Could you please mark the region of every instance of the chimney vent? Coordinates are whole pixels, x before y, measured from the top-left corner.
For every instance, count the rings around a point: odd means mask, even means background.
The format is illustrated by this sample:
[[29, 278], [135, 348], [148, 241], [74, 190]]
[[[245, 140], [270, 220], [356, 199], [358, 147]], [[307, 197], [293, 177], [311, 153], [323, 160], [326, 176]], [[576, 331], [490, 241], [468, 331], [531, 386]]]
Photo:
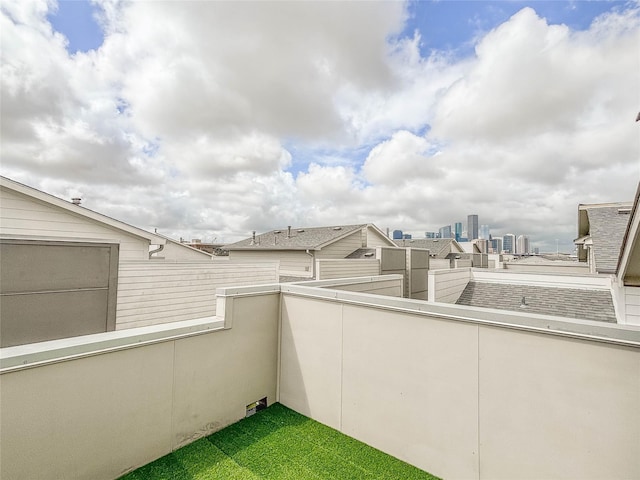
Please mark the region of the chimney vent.
[[288, 226], [287, 229], [287, 238], [291, 238], [291, 226]]
[[73, 204], [76, 205], [80, 205], [82, 199], [79, 197], [75, 197], [71, 199]]
[[251, 245], [255, 245], [256, 243], [256, 231], [254, 231], [253, 230], [252, 235]]

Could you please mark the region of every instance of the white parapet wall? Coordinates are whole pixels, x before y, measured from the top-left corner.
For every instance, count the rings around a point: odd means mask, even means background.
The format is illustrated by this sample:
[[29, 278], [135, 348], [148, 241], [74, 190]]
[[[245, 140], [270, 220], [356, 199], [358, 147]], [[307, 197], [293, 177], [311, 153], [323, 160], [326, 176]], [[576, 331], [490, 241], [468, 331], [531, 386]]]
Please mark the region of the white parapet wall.
[[471, 308], [316, 289], [292, 285], [283, 287], [280, 368], [279, 401], [293, 409], [442, 478], [459, 479], [619, 479], [640, 478], [640, 457], [637, 452], [640, 428], [640, 330], [601, 323]]
[[212, 318], [138, 328], [1, 349], [0, 356], [0, 478], [15, 480], [51, 479], [114, 479], [203, 436], [218, 430], [245, 417], [247, 405], [265, 397], [270, 405], [276, 399], [279, 308], [279, 290], [267, 287], [263, 292], [245, 292], [234, 299], [232, 328], [225, 328], [223, 318]]
[[111, 332], [0, 349], [0, 479], [112, 479], [244, 417], [247, 405], [266, 396], [269, 404], [278, 401], [299, 412], [443, 478], [481, 480], [538, 478], [621, 479], [640, 478], [640, 408], [640, 327], [452, 305], [342, 290], [359, 283], [373, 290], [390, 279], [402, 293], [402, 278], [377, 277], [293, 284], [218, 288], [218, 317]]
[[324, 280], [297, 282], [296, 285], [312, 286], [323, 288], [327, 288], [344, 291], [348, 291], [396, 297], [403, 297], [403, 288], [404, 276], [400, 274], [390, 274], [368, 277], [344, 278]]

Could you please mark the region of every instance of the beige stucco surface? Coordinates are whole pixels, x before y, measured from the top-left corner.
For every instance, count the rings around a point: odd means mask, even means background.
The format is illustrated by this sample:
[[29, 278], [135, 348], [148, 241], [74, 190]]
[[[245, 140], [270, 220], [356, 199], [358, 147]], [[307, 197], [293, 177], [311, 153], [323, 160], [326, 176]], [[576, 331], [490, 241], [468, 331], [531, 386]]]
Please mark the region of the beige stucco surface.
[[529, 478], [601, 479], [625, 479], [640, 478], [640, 352], [636, 349], [498, 328], [482, 327], [480, 331], [480, 395], [479, 422], [482, 478], [498, 479]]
[[443, 478], [510, 479], [627, 479], [640, 477], [640, 354], [639, 348], [509, 328], [390, 310], [369, 305], [348, 304], [328, 298], [321, 300], [282, 294], [282, 358], [280, 402], [360, 440]]
[[477, 326], [442, 320], [432, 320], [421, 317], [345, 305], [343, 321], [342, 431], [425, 470], [451, 478], [477, 478], [478, 457], [477, 446], [477, 396], [469, 393], [477, 390]]
[[340, 429], [342, 346], [342, 335], [341, 304], [311, 300], [298, 297], [284, 296], [282, 300], [282, 309], [280, 383], [279, 396], [281, 403], [304, 415], [309, 416], [336, 429]]
[[13, 480], [52, 479], [112, 479], [168, 453], [179, 446], [245, 417], [247, 404], [267, 396], [269, 403], [275, 402], [277, 367], [277, 328], [279, 304], [278, 294], [237, 298], [233, 307], [237, 315], [231, 329], [122, 350], [13, 372], [0, 375], [0, 478]]

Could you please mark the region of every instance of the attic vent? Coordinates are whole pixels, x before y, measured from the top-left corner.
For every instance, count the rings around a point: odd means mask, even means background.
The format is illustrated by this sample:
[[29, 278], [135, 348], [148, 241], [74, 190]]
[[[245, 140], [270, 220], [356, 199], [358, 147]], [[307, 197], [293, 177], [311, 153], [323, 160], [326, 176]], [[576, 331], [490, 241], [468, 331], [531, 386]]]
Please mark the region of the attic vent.
[[618, 214], [630, 214], [631, 212], [631, 207], [620, 207], [622, 208], [618, 208]]
[[298, 229], [297, 231], [298, 233], [302, 233], [306, 231], [303, 229]]
[[80, 205], [81, 203], [81, 198], [77, 197], [75, 197], [71, 199], [73, 204], [76, 205]]
[[342, 229], [342, 227], [336, 226], [338, 227], [333, 227], [334, 232], [335, 231], [338, 231]]
[[275, 229], [274, 234], [280, 234], [281, 232], [281, 230], [276, 230]]
[[372, 252], [368, 252], [363, 255], [366, 257], [371, 257], [375, 254]]

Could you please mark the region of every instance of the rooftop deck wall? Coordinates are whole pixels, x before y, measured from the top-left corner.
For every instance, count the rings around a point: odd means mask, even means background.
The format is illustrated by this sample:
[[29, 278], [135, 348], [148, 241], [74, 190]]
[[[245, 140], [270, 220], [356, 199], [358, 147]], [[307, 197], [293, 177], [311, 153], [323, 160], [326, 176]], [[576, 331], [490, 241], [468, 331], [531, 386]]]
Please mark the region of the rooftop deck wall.
[[16, 480], [49, 479], [113, 479], [214, 431], [218, 430], [244, 417], [246, 405], [265, 397], [273, 404], [276, 395], [279, 295], [276, 291], [255, 295], [246, 295], [234, 302], [233, 328], [225, 330], [223, 320], [215, 318], [133, 329], [2, 349], [2, 373], [0, 377], [0, 478]]
[[[640, 328], [434, 303], [334, 289], [329, 282], [218, 288], [217, 317], [0, 349], [0, 477], [15, 479], [50, 478], [78, 479], [83, 478], [111, 479], [244, 417], [246, 405], [266, 396], [377, 448], [444, 478], [508, 479], [527, 478], [639, 478], [640, 398]], [[360, 281], [372, 291], [390, 279], [403, 284], [401, 278], [375, 277]], [[333, 281], [346, 288], [358, 284], [357, 279]]]
[[375, 298], [343, 292], [314, 293], [305, 286], [283, 286], [279, 401], [295, 410], [443, 478], [509, 479], [524, 478], [639, 478], [640, 458], [636, 453], [640, 431], [640, 330], [544, 316], [478, 310], [468, 307], [427, 304], [404, 299]]

